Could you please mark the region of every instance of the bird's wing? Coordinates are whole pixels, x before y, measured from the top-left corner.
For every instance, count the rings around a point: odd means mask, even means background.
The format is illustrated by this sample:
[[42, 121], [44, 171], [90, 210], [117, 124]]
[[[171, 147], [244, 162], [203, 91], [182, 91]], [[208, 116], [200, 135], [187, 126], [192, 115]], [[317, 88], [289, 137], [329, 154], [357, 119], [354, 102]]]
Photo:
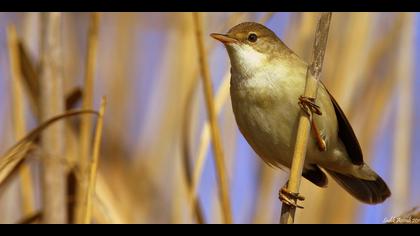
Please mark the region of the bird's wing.
[[335, 111], [338, 123], [338, 135], [344, 145], [352, 163], [356, 165], [360, 165], [364, 164], [362, 151], [360, 145], [354, 132], [349, 122], [344, 113], [332, 95], [327, 89], [323, 83], [321, 82], [322, 85], [328, 93], [334, 106]]

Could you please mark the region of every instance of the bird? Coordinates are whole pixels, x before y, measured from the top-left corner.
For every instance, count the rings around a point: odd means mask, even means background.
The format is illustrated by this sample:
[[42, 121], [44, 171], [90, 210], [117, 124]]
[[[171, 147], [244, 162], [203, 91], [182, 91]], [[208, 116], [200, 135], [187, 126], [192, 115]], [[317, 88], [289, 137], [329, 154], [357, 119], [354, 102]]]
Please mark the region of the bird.
[[[214, 33], [209, 35], [224, 44], [229, 57], [231, 66], [230, 93], [232, 108], [236, 122], [240, 131], [248, 143], [260, 158], [269, 165], [285, 170], [290, 169], [292, 161], [299, 117], [305, 106], [315, 113], [312, 120], [312, 131], [308, 143], [302, 176], [317, 186], [324, 188], [329, 184], [327, 174], [333, 178], [338, 184], [357, 200], [367, 204], [377, 204], [383, 202], [392, 194], [384, 180], [364, 162], [362, 151], [356, 136], [345, 114], [324, 84], [320, 81], [316, 99], [302, 96], [305, 87], [308, 64], [289, 48], [272, 30], [261, 24], [254, 22], [244, 22], [232, 27], [226, 34]], [[283, 203], [304, 208], [296, 204], [297, 199], [303, 201], [304, 197], [295, 193], [288, 193], [284, 186], [280, 192], [280, 197]]]

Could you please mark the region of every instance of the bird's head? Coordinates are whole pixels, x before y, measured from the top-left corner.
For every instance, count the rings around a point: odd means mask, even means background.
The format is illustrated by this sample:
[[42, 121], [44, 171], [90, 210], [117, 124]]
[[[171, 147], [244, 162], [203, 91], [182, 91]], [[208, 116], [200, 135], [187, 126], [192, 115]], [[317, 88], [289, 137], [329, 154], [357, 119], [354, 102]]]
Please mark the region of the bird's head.
[[211, 36], [224, 44], [228, 52], [233, 70], [254, 70], [262, 67], [274, 58], [276, 58], [284, 49], [288, 49], [281, 40], [277, 37], [275, 33], [263, 25], [253, 22], [246, 22], [237, 25], [230, 29], [227, 34], [212, 33]]

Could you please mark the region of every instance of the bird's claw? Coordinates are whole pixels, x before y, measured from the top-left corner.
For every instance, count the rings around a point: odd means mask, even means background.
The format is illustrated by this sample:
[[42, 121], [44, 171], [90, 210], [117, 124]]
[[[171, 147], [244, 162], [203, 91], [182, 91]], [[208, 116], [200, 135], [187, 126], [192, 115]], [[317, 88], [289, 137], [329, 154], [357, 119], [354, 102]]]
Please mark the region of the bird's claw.
[[299, 102], [298, 103], [302, 110], [309, 116], [311, 116], [312, 113], [314, 113], [318, 115], [322, 115], [322, 113], [319, 106], [315, 104], [315, 98], [308, 97], [304, 96], [300, 96], [299, 98]]
[[279, 198], [283, 203], [288, 205], [303, 209], [304, 207], [300, 205], [297, 204], [297, 200], [304, 201], [305, 199], [306, 198], [298, 193], [295, 193], [291, 192], [284, 187], [280, 190], [279, 194]]

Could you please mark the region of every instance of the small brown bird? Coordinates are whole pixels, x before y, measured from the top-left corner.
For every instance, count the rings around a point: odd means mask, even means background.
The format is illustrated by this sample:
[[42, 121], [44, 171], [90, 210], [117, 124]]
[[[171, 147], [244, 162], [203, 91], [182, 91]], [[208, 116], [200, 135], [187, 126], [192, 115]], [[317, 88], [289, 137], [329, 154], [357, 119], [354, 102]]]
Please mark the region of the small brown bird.
[[[241, 132], [254, 150], [266, 163], [280, 168], [285, 167], [290, 168], [292, 160], [299, 116], [301, 109], [297, 103], [312, 103], [306, 98], [301, 97], [304, 91], [307, 69], [308, 65], [281, 41], [271, 30], [260, 24], [252, 22], [246, 22], [238, 25], [229, 30], [227, 34], [211, 34], [212, 37], [222, 42], [225, 46], [229, 55], [231, 64], [231, 76], [230, 91], [233, 110], [235, 118]], [[391, 194], [386, 184], [363, 160], [361, 148], [350, 124], [342, 110], [323, 84], [320, 84], [316, 101], [312, 106], [318, 110], [319, 115], [314, 115], [311, 137], [308, 144], [307, 154], [302, 175], [308, 180], [320, 187], [326, 187], [328, 181], [323, 169], [348, 192], [357, 199], [365, 203], [374, 204], [383, 202]]]

